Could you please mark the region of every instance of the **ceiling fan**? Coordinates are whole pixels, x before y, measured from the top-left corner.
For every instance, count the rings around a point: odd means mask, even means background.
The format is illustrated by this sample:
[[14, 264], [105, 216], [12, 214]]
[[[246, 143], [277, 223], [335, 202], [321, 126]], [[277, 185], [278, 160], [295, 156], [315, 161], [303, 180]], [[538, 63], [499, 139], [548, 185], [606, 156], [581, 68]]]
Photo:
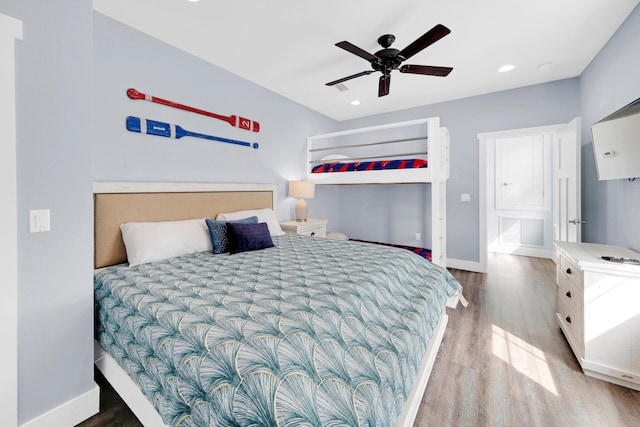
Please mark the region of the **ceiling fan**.
[[378, 97], [389, 95], [391, 71], [398, 69], [402, 73], [419, 74], [445, 77], [454, 69], [450, 67], [441, 67], [433, 66], [401, 64], [406, 60], [447, 35], [452, 31], [439, 23], [406, 47], [401, 50], [390, 47], [395, 40], [395, 36], [390, 34], [383, 35], [378, 38], [378, 42], [383, 48], [377, 52], [372, 54], [347, 41], [336, 43], [337, 46], [370, 62], [372, 70], [368, 70], [330, 82], [325, 85], [331, 86], [378, 71], [382, 73], [379, 80]]

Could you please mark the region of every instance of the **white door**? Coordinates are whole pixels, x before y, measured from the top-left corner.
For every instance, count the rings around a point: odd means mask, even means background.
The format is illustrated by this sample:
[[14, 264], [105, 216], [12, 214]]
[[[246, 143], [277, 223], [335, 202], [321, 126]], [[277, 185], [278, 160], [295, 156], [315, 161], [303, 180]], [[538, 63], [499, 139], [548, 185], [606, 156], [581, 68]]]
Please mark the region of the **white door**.
[[493, 143], [495, 162], [495, 169], [493, 190], [494, 198], [488, 210], [489, 218], [489, 251], [530, 256], [551, 258], [553, 254], [553, 215], [551, 207], [552, 173], [551, 142], [553, 138], [551, 133], [527, 133], [521, 135], [495, 139]]
[[497, 139], [515, 137], [530, 134], [552, 134], [553, 157], [560, 160], [555, 163], [552, 199], [553, 221], [552, 240], [569, 241], [581, 241], [581, 220], [580, 198], [581, 170], [580, 165], [581, 133], [581, 121], [579, 117], [566, 124], [554, 125], [532, 128], [482, 133], [478, 134], [479, 152], [479, 262], [475, 264], [464, 265], [466, 269], [481, 272], [487, 272], [487, 257], [490, 239], [491, 217], [490, 213], [491, 205], [494, 195], [494, 167], [493, 142]]
[[495, 185], [495, 195], [496, 209], [505, 210], [548, 210], [550, 205], [550, 164], [549, 145], [544, 134], [499, 139], [495, 141], [496, 172]]
[[579, 116], [556, 131], [556, 164], [554, 192], [556, 200], [554, 204], [554, 240], [572, 242], [581, 242], [581, 225], [584, 221], [581, 218], [581, 122]]

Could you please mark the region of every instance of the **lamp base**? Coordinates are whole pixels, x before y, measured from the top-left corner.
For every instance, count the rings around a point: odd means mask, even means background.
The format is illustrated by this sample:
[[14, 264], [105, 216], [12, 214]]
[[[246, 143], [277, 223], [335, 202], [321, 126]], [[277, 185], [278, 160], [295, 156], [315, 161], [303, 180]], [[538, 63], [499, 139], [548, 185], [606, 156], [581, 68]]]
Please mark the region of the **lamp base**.
[[303, 222], [307, 221], [308, 206], [303, 198], [300, 198], [296, 204], [295, 210], [296, 216], [296, 221]]

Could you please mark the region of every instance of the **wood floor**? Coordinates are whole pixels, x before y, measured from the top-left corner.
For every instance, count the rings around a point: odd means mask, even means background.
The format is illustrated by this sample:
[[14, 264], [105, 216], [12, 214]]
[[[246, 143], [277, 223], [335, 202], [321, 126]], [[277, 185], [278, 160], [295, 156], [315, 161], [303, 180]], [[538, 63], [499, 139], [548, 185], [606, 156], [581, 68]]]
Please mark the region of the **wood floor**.
[[[556, 302], [555, 265], [550, 260], [496, 254], [489, 256], [489, 274], [450, 270], [463, 286], [469, 307], [449, 310], [449, 324], [415, 423], [415, 427], [440, 426], [593, 426], [597, 427], [640, 426], [640, 392], [584, 376], [555, 320]], [[142, 425], [98, 373], [95, 378], [101, 389], [101, 412], [79, 425], [85, 427], [119, 426], [133, 427]]]

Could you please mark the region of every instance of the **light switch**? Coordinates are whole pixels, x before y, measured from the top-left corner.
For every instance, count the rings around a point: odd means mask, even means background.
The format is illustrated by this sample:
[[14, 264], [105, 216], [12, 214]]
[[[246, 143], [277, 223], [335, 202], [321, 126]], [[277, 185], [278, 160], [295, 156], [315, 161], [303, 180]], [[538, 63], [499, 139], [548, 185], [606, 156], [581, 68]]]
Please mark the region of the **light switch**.
[[44, 210], [29, 210], [29, 232], [32, 233], [50, 231], [50, 209]]
[[463, 202], [470, 202], [470, 194], [464, 193], [461, 195], [460, 201]]

